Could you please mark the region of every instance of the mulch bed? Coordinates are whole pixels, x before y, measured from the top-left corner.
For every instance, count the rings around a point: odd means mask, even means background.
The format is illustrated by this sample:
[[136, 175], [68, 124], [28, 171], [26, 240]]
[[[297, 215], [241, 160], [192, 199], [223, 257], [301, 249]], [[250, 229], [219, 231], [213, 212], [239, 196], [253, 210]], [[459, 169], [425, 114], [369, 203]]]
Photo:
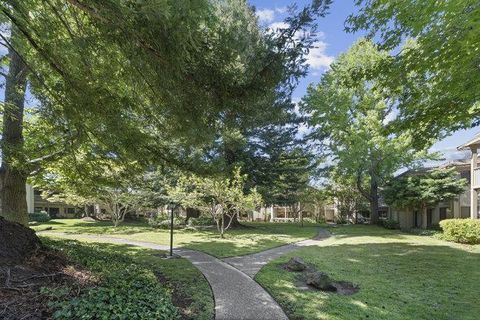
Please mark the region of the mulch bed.
[[[9, 222], [0, 217], [0, 319], [9, 320], [14, 320], [50, 319], [52, 311], [48, 307], [48, 296], [40, 292], [42, 288], [55, 288], [66, 285], [71, 288], [78, 288], [78, 294], [81, 288], [92, 284], [96, 281], [89, 272], [69, 262], [61, 253], [49, 250], [43, 246], [39, 238], [35, 235], [34, 231], [19, 224]], [[76, 291], [72, 290], [72, 297]]]

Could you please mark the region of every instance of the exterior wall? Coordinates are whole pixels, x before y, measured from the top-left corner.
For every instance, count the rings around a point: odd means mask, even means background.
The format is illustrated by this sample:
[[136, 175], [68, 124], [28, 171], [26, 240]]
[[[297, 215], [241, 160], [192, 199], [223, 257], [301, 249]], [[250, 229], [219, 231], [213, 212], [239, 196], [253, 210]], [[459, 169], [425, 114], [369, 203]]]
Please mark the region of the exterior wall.
[[29, 213], [45, 211], [53, 218], [71, 218], [75, 217], [78, 212], [83, 209], [63, 202], [51, 202], [45, 199], [43, 199], [39, 191], [34, 189], [31, 185], [27, 184], [26, 187], [27, 192], [26, 194], [27, 208]]
[[412, 211], [408, 210], [401, 210], [403, 211], [398, 211], [398, 219], [399, 225], [401, 229], [410, 229], [414, 227], [414, 215]]

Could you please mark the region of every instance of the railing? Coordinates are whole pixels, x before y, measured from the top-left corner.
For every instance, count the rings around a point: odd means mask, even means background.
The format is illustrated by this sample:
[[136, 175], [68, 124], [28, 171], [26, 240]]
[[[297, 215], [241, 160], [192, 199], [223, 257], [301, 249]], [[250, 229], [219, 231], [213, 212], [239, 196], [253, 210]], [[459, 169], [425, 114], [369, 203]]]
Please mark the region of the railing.
[[479, 189], [480, 187], [480, 166], [479, 168], [475, 168], [473, 173], [473, 177], [472, 186], [474, 189]]

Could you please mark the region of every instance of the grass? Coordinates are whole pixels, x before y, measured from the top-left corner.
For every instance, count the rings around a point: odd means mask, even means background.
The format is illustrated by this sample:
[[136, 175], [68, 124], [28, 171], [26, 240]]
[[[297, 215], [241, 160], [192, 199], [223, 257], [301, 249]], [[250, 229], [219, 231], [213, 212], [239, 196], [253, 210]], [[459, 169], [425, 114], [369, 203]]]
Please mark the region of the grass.
[[[114, 292], [115, 301], [129, 301], [142, 303], [142, 301], [160, 299], [161, 297], [148, 297], [149, 291], [137, 293], [137, 299], [134, 298], [136, 287], [135, 283], [149, 282], [152, 287], [158, 286], [165, 288], [167, 295], [167, 301], [156, 303], [170, 303], [171, 299], [181, 309], [182, 319], [198, 319], [205, 320], [214, 318], [214, 301], [210, 286], [198, 269], [185, 259], [160, 259], [158, 251], [151, 250], [125, 245], [116, 245], [104, 243], [86, 243], [73, 240], [61, 240], [42, 237], [44, 242], [49, 246], [64, 252], [70, 260], [80, 264], [92, 272], [98, 278], [105, 279], [104, 284], [100, 283], [100, 287], [104, 287], [103, 291]], [[89, 298], [96, 293], [86, 292], [80, 303], [73, 301], [61, 301], [57, 306], [61, 306], [66, 310], [71, 312], [75, 305], [81, 305], [88, 308]], [[90, 315], [100, 312], [100, 308], [96, 302], [88, 311]], [[119, 310], [115, 310], [116, 315], [123, 313], [121, 304]], [[130, 273], [122, 274], [126, 270], [141, 270]], [[73, 313], [66, 312], [59, 317], [65, 317], [66, 313], [73, 317]], [[108, 318], [114, 315], [104, 315]], [[110, 295], [105, 298], [109, 299]]]
[[[306, 224], [303, 228], [296, 224], [284, 223], [245, 223], [248, 228], [232, 229], [227, 231], [225, 238], [221, 239], [217, 231], [213, 229], [209, 230], [174, 230], [174, 245], [202, 251], [220, 258], [242, 255], [258, 252], [282, 245], [310, 238], [316, 235], [318, 226], [311, 224]], [[115, 229], [109, 221], [88, 222], [77, 219], [58, 219], [30, 226], [37, 231], [41, 231], [47, 228], [53, 228], [47, 232], [53, 235], [57, 233], [105, 235], [133, 240], [151, 242], [168, 246], [170, 237], [169, 230], [151, 228], [147, 223], [124, 223]]]
[[[480, 281], [480, 246], [460, 245], [439, 240], [432, 237], [407, 234], [372, 226], [346, 226], [331, 229], [333, 236], [322, 242], [319, 246], [303, 248], [276, 260], [264, 267], [256, 277], [257, 281], [269, 291], [292, 319], [324, 319], [328, 320], [347, 319], [388, 319], [392, 320], [415, 319], [434, 319], [439, 320], [456, 319], [471, 320], [478, 319], [480, 308], [478, 301], [478, 285]], [[291, 256], [300, 256], [308, 263], [329, 274], [333, 279], [353, 282], [360, 286], [360, 292], [350, 296], [346, 296], [310, 290], [300, 290], [295, 284], [300, 275], [286, 271], [281, 267]]]

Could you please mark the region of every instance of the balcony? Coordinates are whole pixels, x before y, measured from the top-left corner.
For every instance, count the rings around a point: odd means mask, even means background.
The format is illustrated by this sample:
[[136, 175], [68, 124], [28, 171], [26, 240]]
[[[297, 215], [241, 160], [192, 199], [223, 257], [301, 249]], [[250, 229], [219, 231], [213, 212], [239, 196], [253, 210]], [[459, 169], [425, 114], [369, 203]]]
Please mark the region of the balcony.
[[473, 175], [472, 188], [476, 189], [480, 189], [480, 166], [479, 168], [475, 168], [474, 171]]

